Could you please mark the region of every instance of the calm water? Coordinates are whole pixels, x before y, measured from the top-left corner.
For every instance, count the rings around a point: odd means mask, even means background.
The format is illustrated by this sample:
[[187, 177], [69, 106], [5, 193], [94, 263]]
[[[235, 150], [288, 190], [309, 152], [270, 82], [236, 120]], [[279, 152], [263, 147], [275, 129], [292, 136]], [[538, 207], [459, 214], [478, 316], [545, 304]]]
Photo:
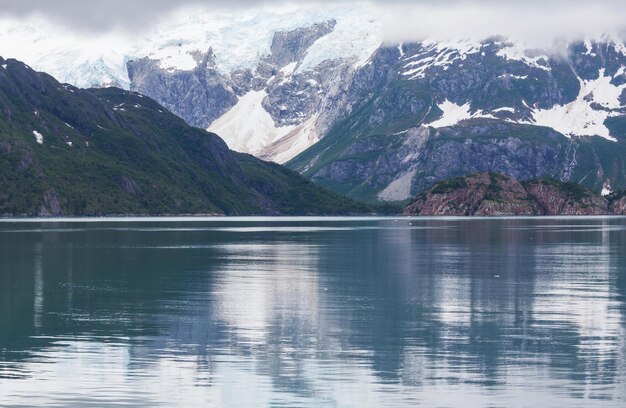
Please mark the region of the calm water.
[[0, 406], [65, 406], [356, 407], [408, 406], [447, 407], [622, 407], [626, 406], [626, 218], [588, 218], [584, 219], [508, 219], [486, 220], [450, 219], [245, 219], [78, 222], [0, 222]]

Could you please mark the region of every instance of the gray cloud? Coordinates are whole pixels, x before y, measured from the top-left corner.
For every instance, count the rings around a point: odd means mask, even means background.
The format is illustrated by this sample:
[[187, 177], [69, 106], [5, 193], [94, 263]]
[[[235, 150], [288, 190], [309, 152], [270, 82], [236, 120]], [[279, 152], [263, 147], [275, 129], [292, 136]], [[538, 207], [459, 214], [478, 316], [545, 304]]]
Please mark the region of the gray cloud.
[[556, 45], [560, 42], [579, 39], [583, 37], [597, 38], [605, 34], [623, 37], [626, 26], [626, 15], [623, 11], [623, 0], [534, 0], [514, 1], [510, 0], [490, 1], [448, 0], [443, 2], [399, 3], [379, 8], [379, 14], [383, 20], [384, 37], [389, 41], [417, 40], [429, 37], [439, 39], [482, 38], [492, 35], [503, 35], [512, 39], [521, 40], [542, 47]]
[[201, 4], [214, 5], [218, 2], [195, 0], [0, 0], [0, 16], [15, 17], [23, 17], [32, 15], [44, 17], [72, 29], [76, 29], [84, 31], [103, 31], [114, 29], [136, 30], [152, 23], [161, 16], [185, 5]]
[[[604, 32], [615, 33], [622, 32], [626, 26], [626, 15], [623, 11], [623, 0], [370, 0], [365, 2], [374, 3], [383, 22], [383, 32], [388, 41], [410, 40], [432, 37], [443, 38], [474, 37], [497, 34], [526, 39], [537, 42], [588, 35], [594, 36]], [[39, 15], [70, 28], [86, 32], [99, 32], [117, 29], [132, 31], [141, 30], [159, 22], [160, 18], [184, 6], [204, 6], [208, 8], [242, 8], [259, 6], [280, 7], [285, 4], [302, 4], [304, 1], [232, 0], [227, 3], [217, 0], [0, 0], [0, 16], [21, 17], [32, 15]], [[306, 3], [316, 3], [322, 6], [350, 3], [342, 0], [305, 0]]]

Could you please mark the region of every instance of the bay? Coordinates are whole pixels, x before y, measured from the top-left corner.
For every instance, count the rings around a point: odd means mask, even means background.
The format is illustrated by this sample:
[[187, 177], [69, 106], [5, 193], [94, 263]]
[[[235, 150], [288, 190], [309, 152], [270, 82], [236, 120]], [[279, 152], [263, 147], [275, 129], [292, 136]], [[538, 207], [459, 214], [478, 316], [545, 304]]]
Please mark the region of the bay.
[[333, 218], [213, 218], [0, 220], [0, 406], [70, 406], [381, 407], [427, 406], [432, 407], [623, 407], [626, 399], [626, 218]]

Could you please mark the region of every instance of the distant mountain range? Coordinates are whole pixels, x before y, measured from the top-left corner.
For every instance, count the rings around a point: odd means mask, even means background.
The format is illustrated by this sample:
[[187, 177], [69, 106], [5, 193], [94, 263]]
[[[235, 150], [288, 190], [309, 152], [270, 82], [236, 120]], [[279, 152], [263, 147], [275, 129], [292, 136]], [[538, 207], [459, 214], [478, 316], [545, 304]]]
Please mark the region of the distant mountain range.
[[524, 180], [546, 177], [579, 183], [606, 194], [626, 186], [626, 47], [621, 39], [609, 37], [569, 43], [557, 51], [538, 49], [499, 37], [476, 40], [443, 41], [425, 40], [417, 43], [383, 44], [376, 20], [367, 9], [336, 7], [279, 13], [254, 13], [239, 17], [203, 14], [171, 21], [158, 27], [155, 35], [132, 44], [111, 42], [110, 48], [100, 51], [76, 44], [51, 47], [44, 26], [0, 27], [0, 39], [41, 38], [29, 51], [37, 65], [79, 86], [114, 84], [150, 96], [192, 125], [217, 132], [231, 148], [286, 165], [325, 187], [364, 201], [407, 201], [436, 182], [476, 172], [499, 172]]
[[150, 98], [117, 88], [83, 89], [60, 83], [47, 74], [39, 73], [21, 62], [0, 58], [0, 216], [27, 215], [48, 216], [71, 215], [149, 214], [226, 214], [230, 215], [329, 214], [364, 213], [372, 209], [318, 187], [298, 174], [273, 163], [265, 162], [246, 154], [232, 152], [217, 135], [192, 127]]

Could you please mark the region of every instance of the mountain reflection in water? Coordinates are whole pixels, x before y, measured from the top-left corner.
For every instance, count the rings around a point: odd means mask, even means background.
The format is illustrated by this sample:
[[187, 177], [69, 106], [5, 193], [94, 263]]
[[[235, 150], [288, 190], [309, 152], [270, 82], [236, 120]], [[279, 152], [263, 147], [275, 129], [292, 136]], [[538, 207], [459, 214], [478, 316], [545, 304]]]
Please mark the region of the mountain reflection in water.
[[33, 222], [0, 222], [0, 405], [17, 406], [306, 406], [376, 407], [387, 406], [623, 406], [626, 392], [626, 218], [449, 219], [286, 219], [133, 220]]

